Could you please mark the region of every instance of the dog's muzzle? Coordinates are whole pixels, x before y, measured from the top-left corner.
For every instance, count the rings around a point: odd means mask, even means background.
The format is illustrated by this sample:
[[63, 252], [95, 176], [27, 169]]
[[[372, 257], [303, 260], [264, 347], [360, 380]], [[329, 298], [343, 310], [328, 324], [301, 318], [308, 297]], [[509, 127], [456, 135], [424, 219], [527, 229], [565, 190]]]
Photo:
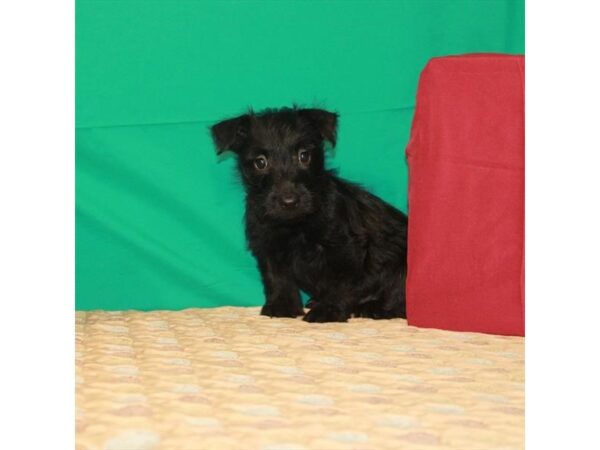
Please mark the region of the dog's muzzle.
[[299, 197], [297, 194], [293, 193], [285, 193], [287, 194], [282, 194], [280, 197], [280, 202], [281, 206], [285, 209], [293, 209], [297, 207], [299, 203]]

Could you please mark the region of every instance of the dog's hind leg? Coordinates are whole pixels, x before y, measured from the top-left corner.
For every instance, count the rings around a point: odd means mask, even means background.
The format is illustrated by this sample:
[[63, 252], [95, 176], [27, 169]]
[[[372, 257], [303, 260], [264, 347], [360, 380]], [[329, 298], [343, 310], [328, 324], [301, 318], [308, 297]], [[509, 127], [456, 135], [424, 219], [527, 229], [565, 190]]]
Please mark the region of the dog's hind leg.
[[392, 284], [375, 295], [368, 296], [367, 298], [356, 305], [353, 311], [354, 317], [360, 317], [377, 319], [406, 318], [405, 285], [405, 278], [403, 275], [396, 278]]

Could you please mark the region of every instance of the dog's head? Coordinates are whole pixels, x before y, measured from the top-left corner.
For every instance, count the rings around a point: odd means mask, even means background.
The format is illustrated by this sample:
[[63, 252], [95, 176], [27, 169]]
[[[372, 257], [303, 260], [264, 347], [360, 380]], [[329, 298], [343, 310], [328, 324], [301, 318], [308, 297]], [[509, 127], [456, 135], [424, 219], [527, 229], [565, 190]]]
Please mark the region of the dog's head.
[[336, 144], [337, 114], [320, 109], [302, 109], [294, 107], [247, 114], [219, 122], [211, 127], [212, 136], [219, 154], [225, 151], [234, 151], [238, 157], [238, 165], [249, 199], [263, 217], [276, 221], [291, 221], [300, 219], [314, 212], [318, 207], [318, 193], [325, 177], [324, 156], [324, 145], [327, 141], [332, 147]]

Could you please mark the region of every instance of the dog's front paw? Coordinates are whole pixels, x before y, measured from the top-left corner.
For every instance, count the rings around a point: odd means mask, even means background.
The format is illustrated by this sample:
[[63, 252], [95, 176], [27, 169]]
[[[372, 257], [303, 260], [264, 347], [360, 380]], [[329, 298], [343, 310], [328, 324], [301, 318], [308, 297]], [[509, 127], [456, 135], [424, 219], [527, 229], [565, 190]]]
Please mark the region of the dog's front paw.
[[328, 322], [348, 322], [348, 315], [341, 309], [333, 305], [313, 302], [312, 309], [307, 313], [303, 319], [308, 322], [317, 322], [321, 323]]
[[260, 314], [271, 317], [282, 317], [295, 318], [299, 316], [304, 315], [303, 309], [299, 306], [291, 305], [287, 303], [272, 303], [270, 304], [265, 304], [262, 308]]

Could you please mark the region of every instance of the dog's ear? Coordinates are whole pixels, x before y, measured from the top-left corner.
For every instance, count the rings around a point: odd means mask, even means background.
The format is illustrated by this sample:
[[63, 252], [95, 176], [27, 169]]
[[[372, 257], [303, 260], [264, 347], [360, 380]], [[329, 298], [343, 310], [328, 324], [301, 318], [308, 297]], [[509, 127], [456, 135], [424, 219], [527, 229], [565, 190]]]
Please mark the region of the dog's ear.
[[321, 109], [299, 109], [300, 114], [308, 119], [319, 132], [322, 139], [329, 142], [333, 148], [336, 144], [337, 134], [338, 114]]
[[238, 152], [243, 145], [249, 132], [250, 116], [247, 114], [234, 118], [225, 120], [213, 125], [210, 130], [218, 155], [225, 151], [231, 151]]

